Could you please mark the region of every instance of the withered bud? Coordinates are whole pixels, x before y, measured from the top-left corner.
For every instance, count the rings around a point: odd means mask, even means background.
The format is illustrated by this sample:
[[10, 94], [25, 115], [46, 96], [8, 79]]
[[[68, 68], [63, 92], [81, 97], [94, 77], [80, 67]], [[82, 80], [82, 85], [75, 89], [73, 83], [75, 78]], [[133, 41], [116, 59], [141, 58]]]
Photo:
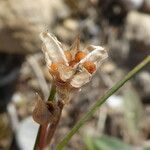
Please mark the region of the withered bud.
[[58, 108], [57, 104], [51, 102], [47, 102], [43, 101], [39, 95], [38, 94], [38, 98], [34, 109], [32, 114], [33, 120], [41, 125], [44, 125], [52, 122], [55, 121], [55, 120], [57, 117], [60, 111], [59, 106]]

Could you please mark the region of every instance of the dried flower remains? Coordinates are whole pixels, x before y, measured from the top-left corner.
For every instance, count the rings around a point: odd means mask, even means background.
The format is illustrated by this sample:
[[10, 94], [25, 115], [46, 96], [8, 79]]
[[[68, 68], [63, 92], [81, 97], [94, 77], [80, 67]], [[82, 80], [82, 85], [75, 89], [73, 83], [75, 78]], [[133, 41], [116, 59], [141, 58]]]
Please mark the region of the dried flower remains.
[[69, 92], [74, 89], [80, 88], [84, 85], [89, 82], [96, 71], [97, 69], [108, 56], [107, 51], [103, 48], [104, 47], [91, 45], [86, 47], [82, 50], [79, 49], [80, 40], [78, 36], [75, 41], [70, 48], [71, 49], [65, 50], [63, 48], [61, 42], [58, 41], [56, 37], [51, 34], [47, 32], [42, 32], [40, 35], [41, 39], [43, 42], [42, 46], [42, 50], [45, 56], [46, 63], [50, 73], [57, 87], [57, 92], [59, 96], [63, 101], [67, 102], [69, 99]]

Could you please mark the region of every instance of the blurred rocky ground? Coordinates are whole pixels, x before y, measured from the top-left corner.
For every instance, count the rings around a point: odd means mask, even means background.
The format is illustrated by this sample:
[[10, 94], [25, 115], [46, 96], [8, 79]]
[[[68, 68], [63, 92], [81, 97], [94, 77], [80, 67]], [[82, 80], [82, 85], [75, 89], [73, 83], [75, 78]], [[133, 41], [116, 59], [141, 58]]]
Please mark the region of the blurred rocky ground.
[[[57, 36], [67, 48], [73, 41], [78, 34], [80, 34], [81, 40], [81, 49], [88, 44], [92, 44], [104, 46], [108, 50], [109, 58], [101, 67], [93, 78], [92, 82], [86, 85], [79, 93], [75, 93], [70, 103], [65, 108], [51, 148], [53, 150], [56, 144], [73, 126], [82, 115], [82, 114], [88, 110], [91, 105], [120, 79], [124, 77], [126, 73], [130, 70], [146, 57], [150, 54], [150, 0], [85, 0], [87, 1], [73, 0], [38, 0], [34, 1], [22, 0], [1, 0], [0, 3], [0, 113], [0, 119], [4, 121], [0, 121], [0, 149], [4, 150], [9, 149], [16, 149], [31, 150], [34, 142], [37, 130], [37, 126], [30, 117], [36, 100], [35, 92], [37, 92], [46, 100], [48, 96], [51, 83], [51, 79], [45, 66], [44, 57], [40, 50], [41, 48], [41, 42], [38, 35], [42, 31], [48, 30]], [[145, 145], [150, 146], [150, 93], [150, 66], [148, 66], [137, 75], [114, 95], [107, 102], [80, 131], [80, 132], [73, 137], [66, 149], [70, 150], [85, 149], [83, 135], [98, 136], [105, 134], [117, 137], [130, 144], [136, 149], [142, 150]], [[33, 132], [29, 132], [31, 128]]]

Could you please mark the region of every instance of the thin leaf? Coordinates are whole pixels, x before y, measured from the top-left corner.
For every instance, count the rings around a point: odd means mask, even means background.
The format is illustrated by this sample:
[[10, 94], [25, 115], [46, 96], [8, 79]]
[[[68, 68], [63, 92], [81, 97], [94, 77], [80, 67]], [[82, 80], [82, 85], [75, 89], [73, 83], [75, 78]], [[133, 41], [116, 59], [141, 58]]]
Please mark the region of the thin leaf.
[[92, 117], [92, 116], [106, 100], [112, 95], [119, 89], [129, 80], [135, 75], [142, 69], [147, 65], [150, 63], [150, 56], [149, 56], [146, 58], [138, 65], [125, 76], [124, 79], [123, 79], [118, 82], [103, 96], [88, 110], [85, 114], [75, 125], [69, 132], [66, 136], [65, 135], [61, 142], [57, 145], [56, 150], [62, 150], [72, 137], [86, 122], [88, 120]]

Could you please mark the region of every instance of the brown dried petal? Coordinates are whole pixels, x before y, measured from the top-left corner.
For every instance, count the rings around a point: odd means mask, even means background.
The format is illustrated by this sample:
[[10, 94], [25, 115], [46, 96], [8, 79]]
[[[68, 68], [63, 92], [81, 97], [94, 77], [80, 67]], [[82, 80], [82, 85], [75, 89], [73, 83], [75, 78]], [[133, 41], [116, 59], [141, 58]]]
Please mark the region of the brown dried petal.
[[54, 117], [55, 116], [51, 113], [50, 112], [48, 108], [46, 103], [42, 100], [40, 96], [38, 94], [38, 97], [35, 107], [33, 111], [32, 116], [35, 122], [39, 123], [41, 125], [47, 124], [53, 121]]
[[47, 101], [47, 103], [46, 101], [47, 107], [50, 113], [53, 115], [52, 120], [54, 123], [58, 118], [58, 117], [60, 114], [60, 109], [58, 105], [58, 101], [56, 102]]

